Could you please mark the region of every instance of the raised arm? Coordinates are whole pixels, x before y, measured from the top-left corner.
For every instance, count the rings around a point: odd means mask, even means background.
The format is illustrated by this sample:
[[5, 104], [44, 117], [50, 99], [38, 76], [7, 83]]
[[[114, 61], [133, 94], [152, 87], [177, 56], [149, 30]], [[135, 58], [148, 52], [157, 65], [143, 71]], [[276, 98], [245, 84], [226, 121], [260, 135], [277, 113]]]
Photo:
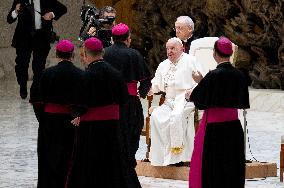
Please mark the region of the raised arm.
[[18, 14], [20, 10], [21, 5], [19, 0], [14, 0], [14, 1], [10, 10], [7, 16], [7, 22], [10, 24], [14, 23], [17, 19]]

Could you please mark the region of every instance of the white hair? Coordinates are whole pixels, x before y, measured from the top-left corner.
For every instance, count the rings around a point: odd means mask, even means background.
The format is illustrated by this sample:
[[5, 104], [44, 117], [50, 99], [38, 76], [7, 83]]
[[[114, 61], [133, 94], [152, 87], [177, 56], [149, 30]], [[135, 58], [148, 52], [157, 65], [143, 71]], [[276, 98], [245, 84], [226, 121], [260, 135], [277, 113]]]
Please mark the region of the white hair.
[[176, 21], [177, 22], [182, 22], [186, 24], [192, 28], [192, 31], [194, 31], [194, 23], [192, 19], [188, 16], [179, 16]]
[[183, 45], [182, 41], [178, 38], [176, 37], [172, 37], [174, 38], [170, 38], [167, 42], [172, 42], [172, 41], [176, 43], [178, 43], [182, 45]]

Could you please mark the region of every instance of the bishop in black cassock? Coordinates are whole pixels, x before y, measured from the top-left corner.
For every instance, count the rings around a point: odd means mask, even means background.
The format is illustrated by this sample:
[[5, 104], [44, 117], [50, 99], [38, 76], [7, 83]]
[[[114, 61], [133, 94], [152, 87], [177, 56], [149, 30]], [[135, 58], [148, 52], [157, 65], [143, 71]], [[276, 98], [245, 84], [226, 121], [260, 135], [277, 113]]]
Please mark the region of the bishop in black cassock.
[[151, 86], [151, 77], [149, 69], [146, 65], [144, 60], [140, 53], [136, 49], [129, 48], [131, 40], [130, 36], [130, 32], [128, 26], [124, 24], [120, 23], [112, 28], [112, 32], [114, 43], [113, 45], [105, 49], [104, 59], [108, 62], [122, 74], [124, 81], [128, 87], [129, 99], [126, 105], [122, 110], [123, 123], [129, 146], [129, 159], [134, 168], [136, 164], [135, 154], [139, 147], [139, 142], [142, 129], [144, 125], [144, 118], [142, 106], [139, 97], [145, 98]]
[[218, 188], [222, 187], [239, 188], [244, 188], [245, 182], [245, 167], [244, 134], [238, 115], [238, 109], [245, 109], [249, 108], [249, 96], [247, 83], [244, 75], [229, 62], [230, 57], [233, 53], [231, 41], [225, 37], [221, 37], [215, 42], [213, 58], [217, 61], [218, 65], [216, 69], [211, 71], [199, 82], [190, 95], [190, 101], [194, 102], [195, 105], [198, 109], [205, 110], [197, 133], [196, 134], [194, 148], [190, 168], [189, 188]]
[[70, 187], [78, 188], [93, 187], [116, 188], [141, 188], [140, 184], [134, 168], [129, 162], [128, 158], [127, 147], [122, 130], [125, 125], [120, 122], [120, 110], [127, 102], [129, 97], [126, 83], [119, 72], [109, 64], [102, 58], [103, 50], [103, 43], [98, 39], [93, 37], [88, 39], [84, 42], [83, 60], [86, 66], [84, 86], [86, 88], [80, 92], [84, 97], [88, 108], [87, 112], [80, 117], [79, 134], [77, 155], [74, 168], [70, 180]]
[[76, 129], [71, 123], [70, 121], [84, 112], [83, 101], [81, 96], [83, 77], [83, 71], [75, 66], [72, 62], [74, 54], [73, 55], [74, 46], [69, 40], [61, 40], [56, 46], [56, 52], [59, 63], [56, 65], [44, 70], [40, 81], [40, 87], [39, 91], [40, 95], [40, 102], [33, 105], [37, 105], [39, 123], [38, 138], [38, 188], [65, 187], [68, 183], [69, 176], [71, 172], [74, 159], [75, 146], [74, 146], [78, 131]]

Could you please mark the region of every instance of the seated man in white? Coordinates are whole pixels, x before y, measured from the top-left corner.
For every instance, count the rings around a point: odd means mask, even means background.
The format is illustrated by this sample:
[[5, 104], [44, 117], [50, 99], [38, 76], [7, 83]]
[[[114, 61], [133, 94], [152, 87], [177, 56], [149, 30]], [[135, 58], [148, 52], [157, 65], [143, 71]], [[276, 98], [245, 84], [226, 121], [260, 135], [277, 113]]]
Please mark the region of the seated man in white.
[[154, 109], [151, 115], [150, 123], [151, 127], [151, 140], [150, 157], [151, 165], [156, 166], [163, 166], [189, 161], [191, 157], [193, 149], [195, 132], [194, 125], [194, 104], [185, 100], [185, 95], [186, 91], [192, 89], [196, 84], [192, 78], [192, 73], [195, 71], [203, 72], [200, 64], [196, 62], [194, 57], [183, 52], [183, 48], [182, 41], [175, 37], [168, 40], [166, 44], [167, 54], [168, 59], [167, 59], [160, 63], [156, 71], [155, 76], [152, 80], [152, 87], [149, 95], [160, 92], [165, 92], [166, 95], [164, 104]]

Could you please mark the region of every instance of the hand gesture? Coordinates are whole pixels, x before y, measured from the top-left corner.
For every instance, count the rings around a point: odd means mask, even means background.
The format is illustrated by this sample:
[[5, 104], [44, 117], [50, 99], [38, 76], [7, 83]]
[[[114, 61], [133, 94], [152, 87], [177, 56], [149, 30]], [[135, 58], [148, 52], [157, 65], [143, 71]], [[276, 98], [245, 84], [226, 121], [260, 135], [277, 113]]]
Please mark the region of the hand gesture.
[[51, 20], [54, 18], [54, 14], [51, 12], [49, 12], [47, 13], [42, 16], [44, 20], [50, 21]]
[[94, 27], [90, 27], [90, 28], [87, 33], [88, 35], [95, 36], [96, 34], [96, 28]]
[[147, 95], [150, 96], [152, 96], [154, 94], [152, 90], [152, 89], [151, 87]]
[[203, 78], [202, 74], [198, 71], [193, 71], [192, 73], [192, 77], [195, 82], [198, 83], [203, 79]]
[[186, 89], [185, 98], [188, 103], [190, 100], [190, 98], [192, 91], [191, 89], [187, 90]]
[[18, 14], [21, 10], [21, 5], [22, 4], [18, 3], [15, 8], [16, 13]]
[[79, 126], [80, 122], [80, 117], [75, 117], [77, 118], [75, 118], [70, 122], [75, 126]]

